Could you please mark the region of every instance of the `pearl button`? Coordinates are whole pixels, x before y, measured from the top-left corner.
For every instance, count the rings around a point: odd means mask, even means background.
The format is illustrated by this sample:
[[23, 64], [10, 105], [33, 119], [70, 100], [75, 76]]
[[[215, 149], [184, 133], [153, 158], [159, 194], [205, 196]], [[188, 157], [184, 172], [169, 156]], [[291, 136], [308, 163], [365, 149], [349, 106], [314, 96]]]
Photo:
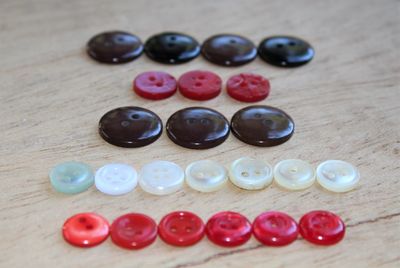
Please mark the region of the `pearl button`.
[[234, 161], [231, 165], [229, 171], [229, 177], [232, 183], [241, 188], [249, 190], [256, 190], [264, 188], [272, 182], [273, 176], [272, 167], [267, 163], [263, 161], [250, 158], [244, 157]]
[[201, 160], [191, 163], [186, 169], [186, 181], [189, 186], [194, 189], [201, 192], [212, 192], [217, 190], [221, 188], [226, 183], [227, 179], [227, 173], [224, 167], [216, 162], [209, 160]]
[[181, 188], [183, 184], [184, 178], [184, 173], [182, 169], [176, 164], [168, 161], [154, 161], [143, 166], [139, 174], [139, 184], [143, 190], [149, 193], [157, 195], [164, 195], [169, 194], [175, 192]]
[[316, 172], [317, 180], [321, 186], [330, 191], [335, 192], [346, 192], [352, 190], [356, 186], [360, 179], [360, 175], [357, 169], [352, 165], [346, 162], [339, 160], [327, 160], [319, 165]]
[[108, 164], [102, 167], [96, 172], [95, 177], [95, 185], [99, 191], [109, 195], [122, 195], [127, 193], [131, 191], [136, 187], [137, 183], [137, 174], [136, 170], [132, 167], [125, 164], [114, 163], [112, 164]]
[[275, 165], [274, 170], [274, 178], [276, 183], [282, 187], [291, 190], [299, 190], [304, 189], [310, 187], [314, 183], [315, 179], [315, 174], [314, 170], [311, 165], [304, 161], [297, 159], [288, 159], [281, 161]]

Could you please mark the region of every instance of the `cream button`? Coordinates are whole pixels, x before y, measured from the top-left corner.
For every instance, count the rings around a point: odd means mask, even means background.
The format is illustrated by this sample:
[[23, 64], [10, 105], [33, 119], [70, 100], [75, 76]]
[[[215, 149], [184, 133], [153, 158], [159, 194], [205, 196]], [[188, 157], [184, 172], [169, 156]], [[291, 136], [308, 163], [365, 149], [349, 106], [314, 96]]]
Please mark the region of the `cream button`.
[[265, 187], [271, 183], [273, 179], [273, 175], [272, 168], [269, 164], [263, 161], [250, 158], [244, 157], [234, 161], [231, 165], [229, 169], [229, 177], [232, 183], [241, 188], [249, 190], [254, 190], [261, 189]]
[[97, 189], [103, 193], [110, 195], [122, 195], [127, 193], [133, 190], [137, 185], [138, 180], [136, 170], [132, 167], [126, 164], [112, 163], [113, 164], [108, 164], [98, 169], [95, 175], [95, 185]]
[[192, 163], [188, 165], [185, 172], [186, 176], [186, 181], [189, 186], [194, 189], [201, 192], [211, 192], [215, 191], [219, 189], [226, 183], [227, 179], [227, 173], [224, 167], [216, 162], [209, 160], [201, 160]]
[[139, 184], [143, 190], [149, 193], [157, 195], [164, 195], [169, 194], [175, 192], [181, 188], [183, 184], [184, 180], [184, 173], [182, 169], [176, 164], [168, 161], [154, 161], [143, 166], [139, 174]]
[[344, 192], [352, 190], [356, 186], [360, 179], [360, 175], [358, 171], [354, 166], [349, 163], [339, 160], [327, 160], [319, 165], [316, 172], [317, 180], [321, 186], [325, 188], [330, 191], [337, 192]]
[[275, 165], [274, 170], [274, 179], [277, 184], [284, 188], [291, 190], [299, 190], [307, 188], [311, 186], [315, 181], [315, 172], [311, 165], [306, 162], [302, 160], [296, 159], [289, 159], [281, 161]]

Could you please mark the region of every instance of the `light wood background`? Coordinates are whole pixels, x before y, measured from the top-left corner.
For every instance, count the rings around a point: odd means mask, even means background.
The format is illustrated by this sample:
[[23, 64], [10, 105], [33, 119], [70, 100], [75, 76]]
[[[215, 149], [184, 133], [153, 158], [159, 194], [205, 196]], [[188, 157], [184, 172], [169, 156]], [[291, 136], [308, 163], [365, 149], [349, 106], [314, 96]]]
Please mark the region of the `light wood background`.
[[[400, 87], [400, 2], [395, 0], [273, 1], [260, 0], [234, 1], [179, 1], [105, 1], [1, 0], [0, 5], [0, 90], [1, 104], [0, 185], [0, 267], [7, 267], [332, 267], [400, 267]], [[297, 128], [290, 142], [271, 148], [257, 148], [242, 143], [231, 135], [225, 143], [213, 149], [198, 151], [181, 148], [172, 143], [164, 133], [158, 141], [144, 148], [125, 149], [106, 144], [97, 133], [98, 120], [107, 111], [120, 106], [135, 105], [148, 108], [159, 114], [164, 122], [177, 109], [197, 105], [215, 108], [230, 118], [234, 112], [247, 105], [232, 100], [225, 92], [216, 99], [204, 102], [189, 101], [178, 94], [166, 100], [155, 102], [139, 98], [131, 90], [132, 79], [141, 72], [151, 70], [164, 70], [176, 76], [193, 69], [208, 69], [220, 74], [223, 79], [243, 71], [259, 73], [269, 78], [272, 85], [271, 96], [263, 103], [281, 108], [293, 116]], [[325, 159], [340, 159], [351, 162], [359, 168], [362, 178], [356, 190], [345, 194], [332, 194], [315, 185], [306, 191], [290, 192], [273, 185], [261, 191], [243, 191], [229, 184], [218, 192], [207, 194], [196, 192], [187, 187], [172, 195], [161, 197], [149, 195], [138, 188], [126, 195], [118, 197], [106, 196], [93, 187], [85, 193], [69, 196], [55, 192], [49, 183], [48, 172], [57, 163], [72, 160], [87, 162], [95, 169], [109, 162], [126, 162], [138, 169], [145, 163], [158, 159], [173, 161], [184, 167], [192, 161], [209, 158], [225, 165], [242, 156], [256, 157], [274, 164], [283, 159], [298, 158], [310, 161], [314, 166]], [[159, 239], [151, 246], [139, 251], [130, 251], [117, 248], [110, 240], [92, 249], [75, 248], [64, 242], [60, 232], [64, 220], [75, 213], [93, 211], [103, 215], [111, 221], [118, 216], [130, 212], [146, 213], [158, 221], [166, 213], [180, 209], [193, 211], [205, 220], [217, 211], [232, 210], [242, 213], [252, 220], [260, 213], [267, 210], [282, 210], [298, 219], [305, 213], [314, 209], [330, 210], [341, 216], [347, 224], [347, 235], [339, 245], [328, 247], [313, 246], [301, 239], [289, 246], [281, 248], [263, 247], [254, 238], [239, 248], [219, 248], [205, 239], [194, 247], [176, 248], [166, 245]], [[137, 34], [144, 41], [152, 34], [169, 30], [185, 32], [202, 41], [215, 33], [240, 33], [258, 44], [264, 37], [275, 34], [292, 34], [308, 40], [316, 49], [315, 59], [308, 65], [294, 69], [281, 69], [266, 64], [259, 59], [240, 68], [225, 68], [212, 65], [200, 57], [192, 62], [177, 66], [164, 66], [151, 61], [144, 56], [129, 64], [113, 66], [99, 64], [86, 56], [85, 45], [89, 38], [102, 31], [116, 29], [125, 30]]]

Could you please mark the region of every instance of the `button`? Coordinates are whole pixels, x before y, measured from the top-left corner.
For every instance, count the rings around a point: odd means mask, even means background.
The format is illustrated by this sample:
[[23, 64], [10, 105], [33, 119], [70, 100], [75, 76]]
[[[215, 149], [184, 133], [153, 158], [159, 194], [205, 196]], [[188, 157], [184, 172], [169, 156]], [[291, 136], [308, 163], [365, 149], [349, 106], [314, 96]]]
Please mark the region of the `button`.
[[97, 35], [90, 39], [87, 45], [87, 52], [89, 56], [96, 60], [100, 62], [106, 63], [110, 63], [115, 64], [128, 62], [133, 60], [137, 58], [142, 54], [143, 50], [143, 45], [140, 39], [136, 36], [126, 32], [118, 31], [113, 31], [111, 32], [107, 32], [101, 33]]
[[239, 101], [246, 102], [255, 102], [263, 100], [269, 95], [270, 89], [270, 84], [268, 80], [261, 75], [246, 73], [240, 73], [242, 74], [235, 75], [229, 78], [227, 82], [227, 91], [230, 96], [235, 99]]
[[263, 161], [246, 157], [235, 160], [230, 166], [229, 171], [229, 177], [232, 183], [238, 187], [243, 189], [250, 190], [257, 190], [262, 189], [271, 184], [273, 178], [273, 174], [272, 167], [267, 163]]
[[158, 228], [158, 232], [161, 239], [168, 244], [176, 246], [189, 246], [194, 244], [198, 242], [203, 238], [205, 233], [204, 230], [205, 229], [203, 221], [196, 215], [190, 212], [182, 211], [176, 211], [169, 214], [163, 217], [159, 224]]
[[220, 212], [212, 216], [208, 221], [206, 225], [206, 233], [209, 240], [216, 244], [220, 246], [227, 247], [233, 247], [241, 245], [245, 243], [250, 239], [251, 235], [252, 228], [250, 223], [247, 218], [240, 214], [235, 212], [226, 211], [224, 212]]
[[95, 184], [98, 190], [106, 194], [111, 195], [122, 195], [127, 193], [131, 191], [136, 187], [137, 183], [137, 174], [136, 170], [132, 167], [125, 164], [114, 163], [112, 164], [108, 164], [102, 167], [96, 172], [95, 177]]
[[223, 115], [216, 111], [208, 108], [198, 107], [189, 107], [175, 112], [168, 120], [166, 126], [168, 137], [175, 143], [183, 147], [194, 149], [206, 149], [216, 147], [225, 141], [229, 134], [229, 122]]
[[112, 223], [110, 232], [112, 241], [117, 245], [124, 248], [129, 249], [140, 249], [150, 245], [154, 242], [157, 236], [157, 226], [155, 221], [151, 218], [143, 214], [135, 213], [130, 213], [119, 217]]
[[56, 165], [50, 172], [49, 177], [50, 177], [50, 181], [54, 189], [60, 192], [67, 194], [74, 194], [82, 192], [86, 190], [93, 185], [94, 181], [94, 176], [91, 168], [87, 165], [83, 163], [71, 161], [72, 162], [67, 162]]
[[228, 179], [226, 170], [223, 166], [214, 161], [208, 160], [202, 160], [191, 163], [187, 168], [185, 172], [186, 176], [186, 181], [189, 186], [194, 189], [201, 192], [212, 192], [217, 190], [223, 187]]
[[182, 95], [190, 99], [203, 101], [204, 100], [208, 100], [214, 98], [220, 94], [222, 87], [222, 81], [220, 77], [214, 73], [207, 71], [198, 71], [193, 71], [187, 72], [180, 77], [178, 81], [179, 90]]
[[313, 59], [314, 55], [314, 50], [309, 43], [305, 41], [295, 37], [285, 36], [273, 36], [265, 39], [259, 44], [258, 52], [261, 58], [265, 61], [273, 65], [281, 67], [295, 67], [300, 66], [307, 63]]
[[269, 246], [284, 246], [289, 244], [296, 240], [298, 235], [298, 226], [296, 222], [293, 218], [286, 214], [281, 212], [271, 211], [260, 214], [254, 221], [253, 226], [253, 233], [257, 240], [263, 244]]
[[342, 220], [336, 215], [330, 212], [326, 211], [311, 211], [303, 216], [300, 220], [299, 225], [299, 230], [304, 239], [312, 243], [319, 245], [332, 245], [337, 243], [342, 240], [345, 234], [345, 226]]
[[215, 64], [225, 66], [238, 66], [243, 65], [250, 62], [256, 58], [257, 54], [257, 50], [254, 44], [249, 40], [243, 37], [237, 35], [223, 34], [221, 35], [216, 35], [211, 37], [204, 42], [202, 46], [202, 55], [209, 61]]
[[66, 220], [63, 226], [62, 231], [63, 236], [66, 241], [71, 244], [75, 246], [84, 247], [92, 247], [97, 245], [101, 243], [106, 240], [109, 234], [109, 224], [107, 220], [101, 216], [94, 213], [81, 213], [73, 216]]
[[310, 187], [314, 183], [315, 179], [315, 172], [311, 165], [304, 161], [297, 159], [289, 159], [281, 161], [275, 165], [274, 170], [274, 178], [276, 183], [282, 187], [286, 189], [293, 190], [301, 190]]
[[144, 191], [156, 195], [165, 195], [170, 194], [179, 190], [183, 186], [184, 178], [184, 173], [182, 169], [176, 164], [172, 162], [166, 161], [154, 161], [143, 166], [139, 174], [139, 184]]
[[158, 100], [167, 98], [171, 96], [176, 93], [177, 87], [177, 83], [175, 78], [169, 74], [164, 72], [156, 71], [152, 71], [146, 72], [140, 74], [136, 77], [134, 81], [134, 85], [133, 89], [138, 95], [144, 98], [154, 100]]
[[280, 109], [269, 106], [256, 105], [258, 106], [249, 106], [240, 110], [234, 114], [231, 120], [231, 128], [234, 135], [240, 140], [248, 144], [263, 147], [275, 146], [283, 143], [290, 139], [294, 132], [294, 123], [291, 117], [286, 113]]
[[151, 37], [146, 41], [145, 46], [145, 52], [147, 56], [153, 60], [161, 63], [170, 64], [175, 64], [184, 63], [194, 59], [200, 54], [200, 46], [198, 42], [192, 37], [184, 34], [172, 32], [168, 32], [155, 35]]
[[335, 192], [346, 192], [351, 190], [355, 188], [359, 181], [360, 177], [359, 171], [355, 167], [349, 163], [339, 160], [327, 160], [319, 165], [316, 172], [317, 176], [317, 180], [321, 186], [330, 191]]
[[156, 114], [149, 110], [143, 108], [131, 106], [133, 107], [123, 107], [112, 110], [108, 112], [100, 119], [99, 126], [99, 132], [102, 138], [109, 143], [117, 146], [130, 148], [135, 147], [142, 147], [152, 143], [160, 137], [162, 132], [162, 121]]

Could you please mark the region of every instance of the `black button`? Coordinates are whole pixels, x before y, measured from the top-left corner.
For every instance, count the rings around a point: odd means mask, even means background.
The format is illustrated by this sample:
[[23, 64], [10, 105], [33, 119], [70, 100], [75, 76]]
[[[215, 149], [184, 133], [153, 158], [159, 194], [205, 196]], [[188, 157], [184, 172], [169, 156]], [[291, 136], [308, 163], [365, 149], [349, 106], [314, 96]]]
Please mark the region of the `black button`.
[[294, 67], [302, 65], [307, 63], [312, 60], [314, 54], [314, 50], [309, 43], [305, 41], [298, 38], [287, 36], [273, 36], [265, 39], [259, 44], [258, 52], [261, 58], [265, 61], [273, 65], [283, 67]]
[[197, 57], [200, 53], [200, 46], [198, 42], [190, 36], [184, 34], [171, 32], [168, 32], [155, 35], [151, 37], [146, 41], [145, 46], [145, 52], [147, 56], [155, 61], [162, 63], [169, 64], [177, 64], [187, 62]]

